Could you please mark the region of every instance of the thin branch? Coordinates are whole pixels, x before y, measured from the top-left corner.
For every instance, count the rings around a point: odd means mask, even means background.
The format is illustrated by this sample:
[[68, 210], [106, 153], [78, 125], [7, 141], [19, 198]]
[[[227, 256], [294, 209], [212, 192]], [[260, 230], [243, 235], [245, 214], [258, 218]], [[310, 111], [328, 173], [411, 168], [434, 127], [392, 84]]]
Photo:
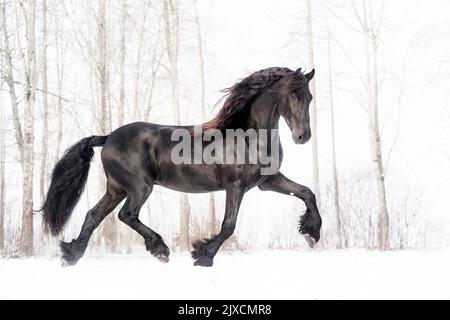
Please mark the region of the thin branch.
[[[63, 97], [55, 93], [45, 90], [38, 88], [36, 88], [36, 91], [38, 91], [42, 93], [45, 93], [54, 97], [56, 97], [66, 102], [72, 102], [67, 98]], [[18, 81], [14, 81], [14, 83], [20, 85], [24, 85], [24, 83]]]
[[355, 1], [352, 1], [352, 5], [354, 12], [355, 15], [357, 19], [360, 24], [361, 28], [364, 31], [362, 32], [367, 32], [367, 21], [363, 21], [363, 20], [360, 14], [359, 13], [357, 8], [354, 2]]
[[375, 23], [374, 34], [377, 39], [378, 38], [380, 31], [380, 30], [384, 15], [386, 1], [384, 0], [383, 1], [381, 7], [381, 11], [379, 14], [379, 16], [376, 21], [378, 21]]
[[367, 87], [366, 81], [365, 81], [360, 72], [358, 68], [349, 54], [336, 38], [330, 33], [330, 35], [331, 37], [338, 46], [340, 50], [341, 50], [348, 60], [357, 73], [357, 76], [365, 88]]
[[329, 6], [325, 4], [326, 3], [322, 1], [317, 3], [321, 4], [328, 12], [329, 12], [342, 23], [349, 28], [356, 32], [361, 33], [361, 30], [358, 29], [353, 26], [346, 21], [339, 15], [334, 12]]

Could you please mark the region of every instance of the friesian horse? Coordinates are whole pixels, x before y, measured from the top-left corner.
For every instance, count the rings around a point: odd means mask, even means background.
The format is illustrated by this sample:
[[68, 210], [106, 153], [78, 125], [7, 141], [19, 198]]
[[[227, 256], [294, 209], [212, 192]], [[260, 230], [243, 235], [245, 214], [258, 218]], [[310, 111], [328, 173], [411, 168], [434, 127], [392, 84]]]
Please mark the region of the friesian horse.
[[[227, 163], [174, 163], [171, 156], [174, 147], [178, 142], [171, 137], [176, 129], [189, 130], [194, 137], [196, 126], [172, 126], [141, 122], [136, 122], [122, 126], [106, 136], [91, 136], [83, 139], [68, 149], [56, 164], [51, 176], [51, 182], [42, 209], [44, 222], [54, 237], [59, 234], [73, 211], [84, 189], [95, 147], [102, 147], [101, 158], [106, 178], [106, 193], [94, 207], [88, 211], [79, 236], [71, 242], [60, 242], [63, 262], [70, 265], [76, 264], [85, 252], [91, 235], [101, 222], [121, 201], [126, 200], [118, 215], [120, 220], [144, 237], [146, 249], [161, 261], [168, 262], [170, 250], [160, 235], [139, 220], [140, 209], [151, 194], [154, 184], [185, 193], [202, 193], [226, 190], [225, 214], [220, 232], [209, 239], [201, 240], [193, 243], [192, 257], [198, 266], [212, 266], [214, 257], [225, 240], [233, 234], [241, 201], [247, 191], [257, 186], [264, 191], [272, 191], [297, 197], [306, 204], [306, 212], [300, 217], [299, 232], [305, 235], [311, 246], [319, 240], [322, 221], [316, 205], [315, 195], [309, 188], [289, 180], [279, 170], [282, 158], [281, 145], [271, 157], [278, 157], [276, 170], [271, 174], [261, 174], [262, 164], [258, 163], [231, 164]], [[253, 73], [226, 90], [227, 98], [218, 114], [210, 121], [199, 126], [201, 136], [212, 129], [222, 132], [231, 129], [269, 130], [270, 138], [279, 144], [278, 128], [280, 117], [284, 118], [292, 133], [293, 141], [297, 144], [305, 144], [311, 137], [309, 105], [313, 98], [308, 85], [314, 74], [314, 69], [305, 75], [300, 69], [294, 71], [287, 68], [272, 67]], [[204, 142], [201, 147], [205, 148], [208, 142]]]

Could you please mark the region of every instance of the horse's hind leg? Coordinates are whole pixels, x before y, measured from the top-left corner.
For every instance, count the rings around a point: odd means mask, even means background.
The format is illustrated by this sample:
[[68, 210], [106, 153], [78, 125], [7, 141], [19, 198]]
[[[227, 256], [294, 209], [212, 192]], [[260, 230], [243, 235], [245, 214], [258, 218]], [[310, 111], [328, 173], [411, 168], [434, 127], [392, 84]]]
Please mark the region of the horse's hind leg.
[[127, 199], [119, 214], [119, 219], [141, 235], [145, 241], [146, 249], [153, 255], [163, 262], [168, 262], [170, 251], [160, 235], [142, 223], [139, 219], [139, 212], [141, 208], [150, 195], [152, 190], [152, 186], [144, 185], [146, 186], [140, 186], [138, 189], [127, 191]]
[[125, 198], [125, 192], [118, 192], [108, 188], [108, 190], [101, 200], [90, 210], [88, 211], [80, 233], [78, 237], [69, 243], [61, 241], [60, 245], [63, 261], [70, 265], [74, 265], [84, 254], [91, 236], [94, 231], [108, 214], [112, 212], [117, 205]]

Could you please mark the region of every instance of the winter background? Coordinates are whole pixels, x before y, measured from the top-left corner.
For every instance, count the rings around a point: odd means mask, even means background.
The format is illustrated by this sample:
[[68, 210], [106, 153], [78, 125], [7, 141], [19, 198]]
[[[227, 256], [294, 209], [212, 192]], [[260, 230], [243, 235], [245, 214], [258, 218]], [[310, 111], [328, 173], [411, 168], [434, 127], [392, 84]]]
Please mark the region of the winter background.
[[[0, 0], [0, 107], [1, 113], [0, 172], [0, 298], [140, 298], [161, 299], [252, 298], [256, 299], [449, 298], [450, 236], [450, 110], [450, 2], [442, 0], [379, 1], [265, 0], [242, 1], [172, 0], [148, 1], [140, 0]], [[314, 189], [319, 196], [323, 222], [322, 241], [312, 250], [297, 232], [297, 222], [305, 207], [300, 200], [255, 189], [247, 193], [241, 207], [236, 231], [216, 256], [213, 268], [195, 268], [180, 234], [187, 233], [191, 241], [216, 233], [223, 215], [224, 193], [189, 195], [189, 210], [181, 209], [179, 193], [157, 187], [142, 210], [140, 218], [164, 237], [172, 252], [169, 264], [161, 264], [145, 251], [143, 240], [117, 219], [117, 208], [93, 235], [86, 256], [74, 267], [61, 269], [57, 241], [43, 233], [40, 214], [31, 212], [41, 206], [52, 168], [67, 147], [86, 136], [107, 133], [121, 125], [138, 120], [171, 124], [178, 122], [172, 110], [179, 108], [181, 124], [199, 124], [215, 115], [221, 106], [222, 90], [256, 70], [273, 66], [316, 69], [315, 83], [317, 162], [313, 155], [312, 144], [294, 145], [288, 127], [281, 121], [282, 142], [285, 154], [281, 172], [293, 180]], [[381, 210], [377, 177], [373, 164], [370, 116], [377, 101], [384, 181], [389, 233], [388, 247], [380, 248], [378, 223]], [[61, 238], [69, 240], [77, 236], [87, 210], [95, 204], [104, 192], [104, 179], [98, 159], [98, 148], [85, 191]], [[180, 226], [180, 216], [189, 217], [187, 229]]]

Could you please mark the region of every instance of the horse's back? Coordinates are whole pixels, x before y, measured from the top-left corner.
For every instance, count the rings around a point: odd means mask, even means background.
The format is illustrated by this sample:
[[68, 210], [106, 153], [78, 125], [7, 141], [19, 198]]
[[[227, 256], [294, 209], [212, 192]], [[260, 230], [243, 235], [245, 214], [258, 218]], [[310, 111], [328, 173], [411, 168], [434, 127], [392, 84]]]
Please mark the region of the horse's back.
[[260, 176], [260, 165], [215, 164], [173, 163], [172, 154], [174, 146], [180, 142], [176, 139], [172, 140], [172, 133], [179, 128], [189, 129], [188, 127], [174, 126], [168, 126], [143, 122], [135, 122], [119, 128], [109, 135], [102, 150], [102, 160], [109, 182], [127, 189], [132, 189], [143, 184], [151, 185], [156, 184], [177, 191], [191, 193], [203, 193], [224, 190], [229, 183], [241, 181], [250, 188], [260, 183], [266, 177]]
[[108, 180], [115, 185], [128, 189], [143, 182], [149, 185], [156, 184], [179, 191], [190, 192], [208, 192], [222, 189], [216, 179], [215, 166], [187, 164], [175, 164], [171, 157], [173, 147], [179, 142], [172, 140], [172, 133], [178, 128], [188, 128], [179, 126], [168, 126], [143, 122], [134, 122], [119, 128], [109, 135], [102, 150], [102, 160]]

